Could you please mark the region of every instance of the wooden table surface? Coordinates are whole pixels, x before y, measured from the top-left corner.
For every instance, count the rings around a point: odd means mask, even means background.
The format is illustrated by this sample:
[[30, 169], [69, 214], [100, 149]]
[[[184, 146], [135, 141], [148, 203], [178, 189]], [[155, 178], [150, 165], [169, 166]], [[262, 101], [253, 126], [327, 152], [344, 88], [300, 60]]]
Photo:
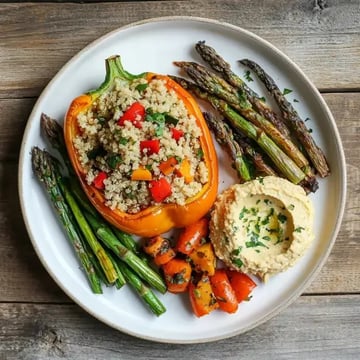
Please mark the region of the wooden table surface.
[[[201, 359], [360, 359], [360, 223], [359, 219], [360, 137], [360, 2], [356, 0], [279, 0], [250, 0], [244, 1], [228, 0], [190, 1], [68, 2], [1, 2], [0, 7], [0, 173], [0, 285], [0, 359], [168, 359], [172, 358]], [[276, 317], [245, 334], [212, 343], [187, 345], [154, 343], [135, 338], [110, 328], [89, 315], [65, 295], [50, 277], [37, 258], [26, 231], [20, 210], [17, 188], [17, 166], [21, 139], [30, 111], [42, 90], [61, 67], [83, 47], [100, 36], [123, 25], [143, 19], [170, 15], [188, 15], [213, 18], [245, 28], [271, 42], [296, 62], [317, 86], [335, 117], [345, 151], [348, 175], [348, 193], [345, 214], [338, 237], [326, 264], [302, 296]]]

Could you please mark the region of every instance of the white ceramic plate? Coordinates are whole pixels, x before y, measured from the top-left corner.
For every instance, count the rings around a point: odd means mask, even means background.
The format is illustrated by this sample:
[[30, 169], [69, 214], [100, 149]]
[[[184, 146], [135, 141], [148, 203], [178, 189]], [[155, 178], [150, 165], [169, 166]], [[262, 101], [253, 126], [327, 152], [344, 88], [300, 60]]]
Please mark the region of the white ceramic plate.
[[[183, 343], [207, 342], [232, 336], [251, 329], [269, 319], [287, 306], [299, 296], [324, 263], [336, 238], [344, 208], [346, 183], [345, 162], [340, 139], [333, 117], [317, 90], [294, 63], [272, 45], [253, 34], [234, 26], [206, 19], [182, 17], [152, 19], [125, 26], [106, 35], [88, 46], [68, 62], [57, 74], [42, 93], [31, 114], [24, 134], [19, 165], [19, 189], [23, 214], [31, 240], [42, 263], [60, 287], [77, 303], [95, 317], [117, 329], [135, 336], [160, 342]], [[274, 277], [265, 285], [260, 285], [254, 290], [252, 300], [241, 304], [236, 314], [231, 315], [218, 311], [199, 319], [192, 314], [187, 297], [168, 294], [160, 297], [168, 311], [158, 318], [151, 314], [128, 286], [120, 290], [104, 289], [104, 295], [93, 295], [61, 227], [43, 190], [33, 175], [30, 162], [30, 150], [35, 145], [45, 148], [46, 144], [40, 135], [39, 120], [42, 112], [61, 120], [72, 99], [82, 93], [97, 87], [104, 79], [104, 59], [115, 54], [121, 54], [124, 68], [133, 73], [149, 71], [167, 74], [178, 74], [178, 70], [171, 62], [175, 60], [200, 60], [194, 49], [194, 44], [200, 40], [205, 40], [223, 56], [241, 77], [245, 70], [237, 63], [238, 59], [247, 57], [263, 65], [278, 83], [280, 89], [287, 88], [294, 90], [287, 98], [300, 101], [294, 104], [302, 117], [313, 119], [309, 123], [316, 139], [325, 152], [332, 170], [331, 176], [320, 182], [320, 189], [311, 196], [316, 210], [315, 228], [316, 238], [311, 248], [298, 264], [288, 271]], [[221, 190], [234, 180], [228, 168], [221, 167]], [[264, 91], [255, 80], [249, 85], [259, 92]], [[225, 154], [219, 151], [219, 157], [224, 158], [220, 163], [229, 163]]]

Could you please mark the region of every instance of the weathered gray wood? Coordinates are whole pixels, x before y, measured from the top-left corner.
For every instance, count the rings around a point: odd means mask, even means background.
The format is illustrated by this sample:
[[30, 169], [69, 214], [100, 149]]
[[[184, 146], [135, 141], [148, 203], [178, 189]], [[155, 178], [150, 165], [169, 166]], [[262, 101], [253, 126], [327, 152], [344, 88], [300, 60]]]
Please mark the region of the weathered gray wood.
[[127, 2], [85, 4], [63, 3], [20, 3], [0, 4], [0, 28], [1, 32], [0, 71], [1, 75], [0, 92], [1, 97], [17, 96], [36, 96], [61, 67], [67, 61], [86, 45], [100, 36], [123, 25], [147, 18], [174, 15], [183, 15], [207, 17], [231, 23], [252, 31], [268, 40], [292, 58], [314, 82], [318, 88], [333, 89], [351, 89], [360, 87], [360, 72], [355, 70], [360, 68], [360, 38], [358, 34], [360, 8], [358, 0], [349, 1], [345, 0], [326, 2], [326, 6], [316, 6], [316, 2], [307, 0], [295, 1], [253, 1], [245, 4], [235, 0], [221, 1], [211, 1], [163, 1]]
[[335, 360], [358, 359], [360, 348], [358, 340], [360, 336], [360, 295], [351, 296], [317, 297], [302, 297], [290, 307], [273, 319], [250, 331], [232, 338], [212, 343], [187, 345], [153, 343], [132, 337], [110, 328], [91, 317], [75, 305], [8, 304], [0, 304], [0, 358], [10, 360], [56, 359], [60, 358], [81, 360], [142, 359], [260, 359], [287, 359], [318, 359]]

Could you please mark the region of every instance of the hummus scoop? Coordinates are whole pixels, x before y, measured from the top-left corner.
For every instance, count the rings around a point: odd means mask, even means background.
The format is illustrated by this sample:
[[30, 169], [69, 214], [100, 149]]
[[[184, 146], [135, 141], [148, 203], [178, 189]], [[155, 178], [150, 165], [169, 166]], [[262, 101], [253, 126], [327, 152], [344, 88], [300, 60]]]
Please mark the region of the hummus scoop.
[[298, 259], [302, 257], [314, 238], [313, 229], [314, 212], [312, 203], [301, 186], [295, 185], [287, 180], [272, 176], [268, 176], [241, 184], [235, 184], [218, 196], [211, 215], [210, 228], [210, 238], [217, 256], [228, 266], [237, 270], [255, 275], [265, 281], [272, 275], [283, 271], [294, 265]]

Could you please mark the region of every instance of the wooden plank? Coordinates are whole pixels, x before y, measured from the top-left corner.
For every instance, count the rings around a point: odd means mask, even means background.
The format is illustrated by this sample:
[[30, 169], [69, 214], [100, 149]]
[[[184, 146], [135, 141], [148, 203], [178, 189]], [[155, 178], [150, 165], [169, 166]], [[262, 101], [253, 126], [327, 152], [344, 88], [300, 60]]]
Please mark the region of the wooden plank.
[[176, 358], [189, 359], [255, 359], [264, 358], [269, 360], [276, 359], [318, 359], [337, 360], [356, 359], [360, 351], [360, 344], [355, 340], [360, 338], [360, 296], [338, 296], [302, 297], [298, 301], [271, 320], [248, 332], [232, 338], [205, 344], [192, 344], [185, 347], [179, 344], [161, 344], [146, 341], [132, 337], [108, 327], [90, 316], [75, 305], [9, 304], [0, 304], [0, 353], [3, 359], [11, 360], [50, 359], [61, 358], [82, 360], [113, 359], [172, 359]]
[[0, 71], [2, 78], [0, 85], [0, 97], [11, 97], [37, 96], [40, 91], [63, 65], [82, 48], [100, 36], [123, 25], [142, 19], [176, 14], [194, 16], [207, 17], [234, 24], [256, 33], [272, 43], [292, 58], [314, 82], [317, 87], [325, 89], [355, 89], [360, 87], [360, 72], [353, 69], [360, 69], [360, 41], [358, 23], [360, 8], [358, 1], [339, 1], [328, 3], [322, 8], [307, 0], [295, 1], [268, 1], [260, 0], [251, 2], [251, 6], [241, 5], [236, 0], [220, 1], [151, 1], [138, 3], [132, 2], [82, 4], [70, 3], [9, 3], [0, 5], [1, 42], [0, 63]]
[[[68, 302], [68, 299], [47, 274], [37, 257], [30, 243], [21, 217], [19, 203], [17, 195], [17, 166], [14, 155], [18, 153], [22, 132], [29, 112], [33, 103], [32, 99], [5, 100], [0, 100], [0, 108], [3, 120], [0, 130], [0, 136], [3, 140], [0, 144], [0, 156], [3, 160], [0, 167], [1, 190], [0, 204], [0, 281], [5, 291], [0, 292], [0, 301], [21, 301], [25, 298], [29, 301], [54, 302]], [[360, 224], [359, 183], [360, 173], [359, 146], [358, 140], [359, 128], [358, 115], [360, 111], [360, 94], [326, 94], [324, 96], [336, 119], [342, 137], [346, 155], [349, 175], [348, 180], [348, 200], [343, 223], [339, 235], [329, 259], [323, 269], [307, 290], [307, 293], [354, 293], [360, 290], [360, 268], [358, 260], [360, 256], [360, 248], [358, 244], [360, 237]]]

